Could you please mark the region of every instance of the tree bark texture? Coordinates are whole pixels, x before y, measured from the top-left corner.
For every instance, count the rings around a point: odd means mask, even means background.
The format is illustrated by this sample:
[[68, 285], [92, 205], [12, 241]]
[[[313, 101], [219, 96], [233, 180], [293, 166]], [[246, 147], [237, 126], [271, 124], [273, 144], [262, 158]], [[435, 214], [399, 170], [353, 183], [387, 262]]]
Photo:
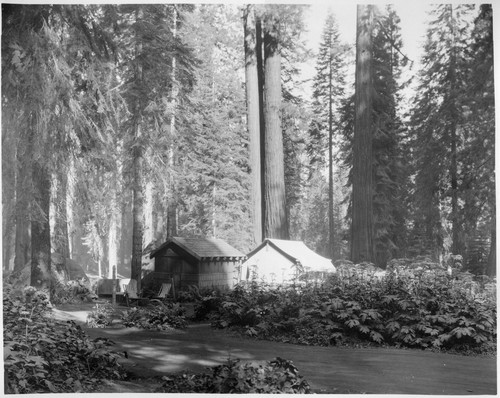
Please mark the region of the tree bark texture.
[[9, 270], [13, 269], [13, 256], [15, 244], [16, 190], [16, 180], [17, 168], [15, 167], [17, 154], [16, 145], [17, 136], [6, 134], [2, 139], [2, 217], [2, 250], [3, 270]]
[[[461, 223], [459, 217], [458, 194], [458, 177], [457, 154], [457, 144], [458, 140], [457, 129], [457, 125], [459, 116], [458, 112], [456, 95], [457, 91], [457, 79], [456, 74], [457, 62], [455, 29], [452, 23], [451, 27], [452, 31], [452, 47], [450, 57], [449, 73], [450, 95], [448, 99], [450, 103], [448, 125], [448, 137], [450, 144], [450, 166], [449, 170], [450, 176], [451, 198], [452, 243], [452, 254], [463, 254], [464, 245], [461, 238]], [[453, 5], [448, 5], [451, 17], [453, 20]]]
[[[137, 290], [139, 293], [141, 289], [143, 245], [143, 215], [144, 211], [143, 198], [143, 152], [141, 128], [141, 105], [138, 100], [135, 103], [133, 127], [133, 139], [134, 143], [133, 148], [133, 212], [132, 256], [131, 265], [131, 279], [137, 280]], [[139, 32], [136, 32], [136, 45], [135, 49], [136, 63], [135, 79], [137, 85], [141, 85], [143, 78], [142, 66], [139, 57], [142, 51], [142, 45]], [[138, 4], [136, 14], [136, 23], [142, 20], [143, 14], [142, 6]]]
[[[177, 101], [179, 93], [177, 78], [177, 59], [175, 55], [172, 56], [172, 69], [171, 73], [172, 89], [171, 93], [172, 99], [172, 113], [170, 119], [170, 131], [171, 141], [168, 154], [168, 162], [170, 170], [169, 181], [169, 185], [170, 191], [167, 200], [167, 237], [177, 236], [178, 232], [177, 217], [177, 197], [175, 180], [174, 175], [174, 169], [176, 165], [175, 158], [174, 138], [176, 134], [176, 123]], [[174, 6], [173, 11], [173, 26], [172, 28], [174, 40], [177, 36], [178, 20], [177, 10]]]
[[247, 5], [244, 12], [244, 33], [246, 94], [247, 112], [247, 126], [249, 137], [249, 156], [251, 179], [251, 213], [253, 229], [253, 237], [255, 245], [262, 243], [262, 195], [261, 166], [260, 117], [259, 83], [257, 57], [257, 47], [255, 17], [255, 10], [253, 5]]
[[119, 241], [118, 237], [119, 235], [119, 228], [120, 208], [118, 202], [118, 192], [116, 188], [112, 191], [111, 210], [108, 237], [108, 278], [112, 280], [113, 274], [113, 267], [115, 267], [116, 273], [118, 269]]
[[69, 158], [68, 170], [67, 185], [65, 205], [66, 205], [67, 222], [68, 228], [68, 257], [74, 260], [75, 250], [75, 237], [76, 233], [75, 218], [74, 206], [75, 190], [75, 177], [76, 171], [73, 157]]
[[[142, 190], [143, 182], [143, 166], [142, 149], [141, 144], [136, 144], [134, 147], [133, 164], [134, 176], [133, 199], [133, 223], [132, 246], [131, 279], [135, 279], [137, 282], [137, 288], [140, 292], [140, 282], [142, 274], [143, 234], [143, 194]], [[140, 128], [138, 121], [134, 128], [136, 143], [140, 138]]]
[[55, 174], [56, 182], [56, 191], [54, 197], [53, 207], [55, 211], [54, 218], [55, 221], [53, 235], [53, 251], [61, 255], [64, 259], [70, 257], [69, 240], [68, 219], [66, 206], [68, 175], [65, 167], [61, 167], [61, 169], [57, 170]]
[[273, 16], [269, 15], [263, 27], [264, 37], [264, 104], [265, 136], [264, 145], [265, 149], [264, 162], [264, 238], [288, 239], [289, 235], [287, 221], [284, 170], [284, 160], [283, 141], [280, 116], [281, 108], [281, 62], [279, 28], [279, 21]]
[[145, 191], [144, 218], [144, 247], [148, 247], [149, 245], [153, 243], [154, 221], [154, 185], [152, 181], [148, 180], [145, 185]]
[[30, 213], [29, 205], [32, 195], [32, 188], [31, 184], [32, 178], [32, 138], [29, 131], [21, 133], [17, 149], [17, 167], [16, 190], [16, 197], [15, 220], [16, 224], [15, 235], [15, 248], [14, 271], [20, 271], [30, 262], [30, 251], [31, 247], [30, 234]]
[[51, 294], [51, 248], [49, 219], [50, 199], [50, 174], [44, 165], [34, 161], [32, 172], [34, 195], [34, 200], [37, 211], [33, 216], [31, 222], [31, 285], [37, 288], [45, 291]]
[[373, 163], [372, 158], [372, 71], [372, 37], [373, 13], [372, 6], [366, 5], [357, 5], [356, 73], [355, 78], [355, 122], [353, 152], [353, 167], [352, 176], [353, 180], [352, 199], [351, 252], [351, 259], [354, 263], [365, 262], [374, 262], [373, 237], [373, 218], [372, 203], [373, 199], [372, 178]]

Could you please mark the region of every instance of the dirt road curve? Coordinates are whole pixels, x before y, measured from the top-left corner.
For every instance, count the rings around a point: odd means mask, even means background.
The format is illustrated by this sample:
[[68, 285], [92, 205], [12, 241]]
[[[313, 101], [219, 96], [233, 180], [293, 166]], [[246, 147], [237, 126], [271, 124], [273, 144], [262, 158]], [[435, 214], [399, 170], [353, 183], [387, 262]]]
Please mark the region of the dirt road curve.
[[223, 363], [228, 357], [256, 361], [264, 361], [279, 356], [293, 361], [301, 373], [316, 392], [341, 393], [404, 394], [469, 395], [496, 394], [496, 360], [492, 358], [468, 357], [411, 350], [385, 349], [354, 349], [311, 347], [245, 339], [229, 335], [223, 331], [213, 330], [207, 325], [191, 325], [186, 331], [154, 332], [130, 328], [112, 329], [88, 329], [88, 334], [92, 337], [106, 337], [117, 342], [117, 350], [127, 351], [128, 355], [125, 365], [138, 376], [147, 377], [169, 373], [176, 373], [184, 370], [203, 371], [208, 367]]

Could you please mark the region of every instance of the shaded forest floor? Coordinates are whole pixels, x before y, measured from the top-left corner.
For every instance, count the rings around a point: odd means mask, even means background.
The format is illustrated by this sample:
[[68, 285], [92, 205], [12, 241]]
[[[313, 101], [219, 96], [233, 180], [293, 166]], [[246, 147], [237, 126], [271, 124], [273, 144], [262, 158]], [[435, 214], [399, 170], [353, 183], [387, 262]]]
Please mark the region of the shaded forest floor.
[[[200, 373], [206, 372], [208, 367], [215, 366], [226, 362], [228, 358], [239, 358], [243, 361], [262, 362], [278, 357], [292, 360], [316, 393], [430, 394], [459, 395], [496, 394], [496, 358], [461, 356], [424, 351], [387, 348], [356, 348], [314, 347], [247, 339], [226, 331], [214, 330], [206, 323], [191, 323], [186, 330], [153, 331], [134, 328], [126, 328], [117, 321], [107, 328], [99, 329], [84, 328], [91, 338], [104, 337], [115, 342], [115, 350], [128, 353], [121, 361], [131, 376], [125, 381], [109, 381], [99, 387], [98, 392], [153, 392], [161, 383], [161, 376], [186, 372]], [[59, 306], [55, 311], [55, 316], [60, 319], [73, 320], [85, 327], [87, 313], [93, 309], [92, 303]]]

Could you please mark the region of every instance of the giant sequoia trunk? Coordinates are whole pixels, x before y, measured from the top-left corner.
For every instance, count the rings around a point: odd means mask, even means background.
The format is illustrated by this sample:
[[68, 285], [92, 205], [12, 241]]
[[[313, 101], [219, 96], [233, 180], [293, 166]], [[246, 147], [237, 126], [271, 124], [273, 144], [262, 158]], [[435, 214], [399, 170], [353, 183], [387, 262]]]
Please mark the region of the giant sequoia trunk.
[[[464, 254], [464, 244], [461, 238], [461, 223], [459, 218], [458, 191], [458, 167], [457, 162], [458, 150], [457, 145], [458, 141], [457, 126], [459, 117], [459, 112], [457, 104], [457, 91], [458, 93], [456, 70], [457, 72], [457, 58], [456, 47], [458, 44], [455, 35], [455, 29], [452, 24], [452, 47], [450, 57], [450, 69], [448, 74], [450, 87], [449, 108], [449, 116], [447, 133], [450, 144], [450, 164], [449, 171], [450, 175], [451, 201], [452, 240], [452, 254]], [[449, 4], [449, 11], [453, 19], [453, 6]]]
[[31, 188], [32, 168], [31, 164], [32, 158], [32, 147], [31, 138], [28, 128], [27, 131], [21, 132], [17, 150], [17, 167], [16, 190], [15, 224], [15, 247], [14, 270], [19, 271], [23, 269], [30, 261], [30, 251], [31, 247], [30, 236], [29, 204], [31, 196]]
[[356, 73], [355, 78], [355, 122], [353, 152], [353, 163], [352, 178], [353, 182], [352, 199], [351, 252], [351, 261], [357, 263], [367, 261], [374, 262], [373, 238], [372, 187], [372, 86], [372, 44], [373, 6], [365, 5], [357, 5]]
[[264, 147], [265, 151], [264, 162], [264, 238], [288, 239], [288, 230], [286, 208], [283, 141], [280, 116], [281, 98], [281, 62], [279, 28], [279, 22], [273, 15], [269, 15], [263, 27], [264, 35], [264, 108], [265, 134]]
[[[134, 139], [133, 152], [133, 222], [132, 245], [131, 278], [137, 281], [137, 291], [141, 289], [143, 242], [143, 149], [141, 129], [141, 104], [136, 100], [134, 110], [133, 135]], [[136, 44], [135, 48], [136, 64], [136, 69], [135, 73], [136, 85], [140, 86], [142, 84], [143, 76], [142, 66], [139, 58], [142, 51], [142, 44], [138, 32], [136, 32]], [[138, 5], [136, 13], [136, 23], [142, 20], [143, 16], [142, 6]]]
[[31, 224], [31, 285], [46, 292], [51, 293], [51, 249], [49, 220], [50, 198], [50, 174], [44, 165], [34, 161], [32, 172], [34, 195], [37, 210], [32, 219]]
[[257, 45], [256, 31], [255, 10], [253, 5], [249, 5], [245, 8], [244, 15], [244, 37], [245, 59], [246, 102], [247, 104], [247, 125], [249, 137], [249, 156], [251, 179], [251, 215], [252, 219], [254, 243], [259, 245], [262, 241], [262, 197], [261, 186], [262, 182], [261, 175], [262, 170], [261, 165], [260, 108], [260, 95], [257, 52], [262, 50]]
[[[170, 190], [167, 201], [167, 237], [177, 236], [178, 225], [177, 224], [177, 197], [175, 180], [174, 175], [174, 169], [176, 165], [175, 156], [174, 138], [176, 133], [176, 123], [177, 101], [179, 93], [177, 78], [177, 58], [173, 54], [172, 61], [171, 77], [172, 83], [172, 88], [171, 92], [172, 100], [172, 113], [170, 119], [170, 130], [171, 140], [168, 153], [169, 175], [169, 188]], [[173, 19], [172, 30], [174, 40], [177, 36], [178, 20], [178, 14], [175, 6], [173, 9]]]
[[[132, 245], [131, 278], [137, 280], [137, 288], [140, 292], [140, 282], [142, 274], [143, 234], [143, 194], [142, 190], [143, 182], [143, 161], [141, 144], [136, 143], [134, 147], [133, 164], [134, 175], [133, 190], [133, 222]], [[134, 129], [136, 142], [140, 140], [141, 132], [139, 122], [136, 122]]]

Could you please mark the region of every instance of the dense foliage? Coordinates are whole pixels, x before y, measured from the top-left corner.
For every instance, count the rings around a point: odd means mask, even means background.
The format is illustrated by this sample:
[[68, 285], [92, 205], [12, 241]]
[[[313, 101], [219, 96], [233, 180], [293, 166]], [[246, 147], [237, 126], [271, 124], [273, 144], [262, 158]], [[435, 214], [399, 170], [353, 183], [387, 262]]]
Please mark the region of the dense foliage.
[[102, 379], [122, 379], [126, 373], [117, 362], [120, 355], [109, 350], [111, 343], [105, 339], [91, 340], [80, 327], [71, 321], [64, 323], [54, 320], [50, 315], [51, 308], [45, 294], [33, 288], [27, 287], [22, 298], [13, 296], [9, 288], [5, 289], [3, 298], [5, 389], [5, 393], [39, 393], [88, 392], [93, 391]]
[[186, 310], [180, 304], [174, 303], [158, 303], [158, 305], [146, 307], [135, 307], [125, 311], [121, 314], [121, 319], [126, 327], [136, 327], [146, 329], [166, 330], [174, 328], [179, 329], [183, 329], [187, 327], [187, 323], [184, 316]]
[[187, 374], [167, 376], [163, 377], [163, 385], [159, 388], [160, 392], [173, 393], [244, 393], [249, 394], [290, 393], [298, 393], [303, 394], [311, 392], [309, 385], [300, 374], [292, 362], [278, 357], [263, 365], [248, 363], [243, 364], [236, 360], [229, 359], [225, 364], [211, 368], [211, 374]]
[[496, 320], [495, 283], [486, 277], [475, 280], [471, 274], [456, 271], [454, 277], [428, 260], [414, 261], [406, 260], [392, 261], [390, 270], [384, 275], [380, 275], [361, 265], [346, 267], [322, 283], [275, 287], [253, 283], [247, 286], [239, 286], [232, 292], [222, 297], [214, 297], [203, 303], [217, 309], [209, 314], [215, 327], [236, 327], [248, 335], [263, 339], [310, 345], [349, 345], [360, 343], [380, 344], [398, 347], [425, 348], [470, 352], [490, 352], [495, 349], [496, 335]]

